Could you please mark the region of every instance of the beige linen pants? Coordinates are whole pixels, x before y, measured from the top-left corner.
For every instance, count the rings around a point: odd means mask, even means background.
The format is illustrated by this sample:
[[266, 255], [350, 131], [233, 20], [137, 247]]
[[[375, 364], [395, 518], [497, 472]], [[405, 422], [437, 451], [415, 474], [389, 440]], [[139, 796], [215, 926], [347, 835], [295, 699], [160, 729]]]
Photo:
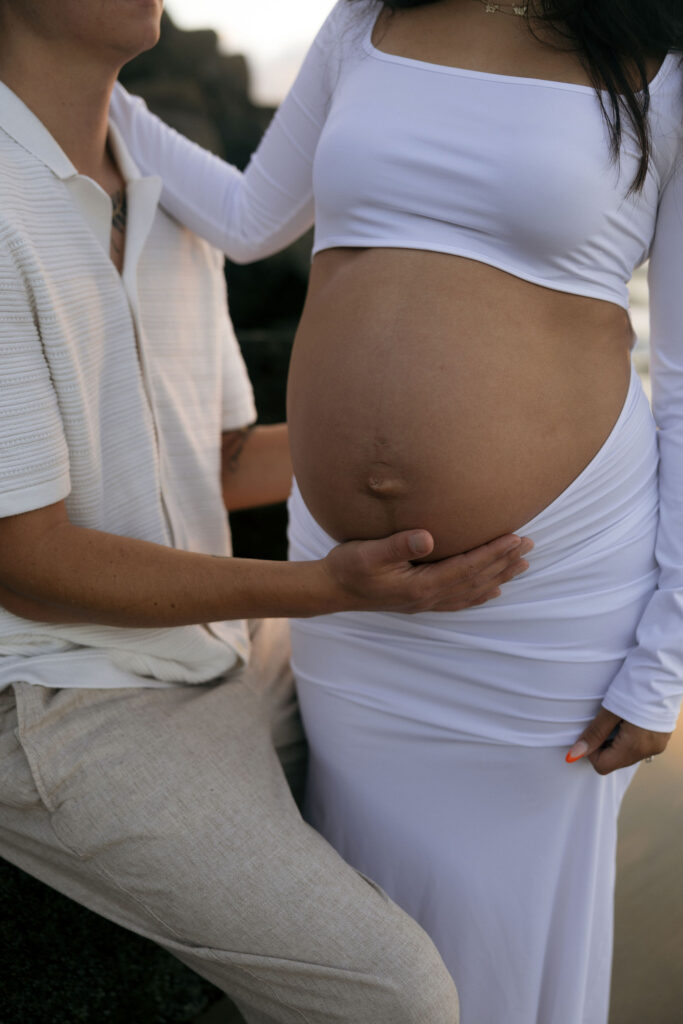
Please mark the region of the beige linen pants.
[[163, 689], [92, 689], [50, 689], [19, 683], [0, 693], [0, 855], [103, 916], [155, 941], [230, 995], [253, 1024], [457, 1024], [458, 1012], [454, 986], [428, 937], [376, 887], [350, 868], [300, 816], [281, 766], [295, 780], [303, 774], [304, 747], [289, 669], [286, 624], [272, 619], [252, 627], [253, 655], [248, 668], [212, 685]]

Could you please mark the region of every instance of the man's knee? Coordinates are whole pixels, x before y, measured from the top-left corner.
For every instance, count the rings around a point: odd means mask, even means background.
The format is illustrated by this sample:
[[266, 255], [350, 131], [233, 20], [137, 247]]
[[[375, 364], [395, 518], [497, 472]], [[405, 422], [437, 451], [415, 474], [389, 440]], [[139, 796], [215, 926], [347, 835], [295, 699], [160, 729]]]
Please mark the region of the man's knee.
[[275, 1021], [292, 1022], [303, 1019], [334, 1024], [459, 1024], [458, 998], [454, 983], [429, 939], [416, 928], [416, 941], [411, 945], [402, 944], [400, 957], [396, 950], [387, 946], [368, 951], [368, 962], [354, 968], [301, 962], [296, 959], [246, 956], [214, 949], [207, 960], [206, 950], [172, 948], [172, 952], [218, 986], [249, 1012], [248, 1019]]
[[391, 1020], [393, 1024], [459, 1024], [459, 1004], [455, 985], [436, 949], [425, 934], [417, 928], [409, 958], [404, 955], [399, 963], [393, 965], [386, 978], [386, 995], [391, 1004], [382, 1019]]

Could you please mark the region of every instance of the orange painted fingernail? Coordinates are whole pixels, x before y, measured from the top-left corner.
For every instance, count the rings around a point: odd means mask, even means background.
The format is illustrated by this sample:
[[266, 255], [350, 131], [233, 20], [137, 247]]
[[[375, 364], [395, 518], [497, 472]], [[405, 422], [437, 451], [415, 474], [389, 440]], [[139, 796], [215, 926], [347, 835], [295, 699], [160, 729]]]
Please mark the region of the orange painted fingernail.
[[585, 741], [579, 740], [574, 745], [568, 753], [565, 760], [569, 764], [574, 763], [584, 757], [588, 753], [589, 747]]

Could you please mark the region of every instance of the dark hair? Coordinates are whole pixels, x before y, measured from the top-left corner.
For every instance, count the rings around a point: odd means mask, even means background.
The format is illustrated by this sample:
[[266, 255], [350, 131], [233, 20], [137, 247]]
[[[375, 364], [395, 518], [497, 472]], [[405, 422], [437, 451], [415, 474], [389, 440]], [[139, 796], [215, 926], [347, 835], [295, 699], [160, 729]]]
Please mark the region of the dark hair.
[[[610, 148], [613, 159], [618, 161], [625, 123], [634, 133], [641, 155], [638, 171], [630, 188], [631, 192], [640, 190], [644, 184], [650, 159], [651, 144], [648, 117], [650, 102], [647, 63], [650, 58], [661, 59], [671, 50], [683, 50], [683, 6], [679, 0], [528, 0], [527, 19], [531, 31], [535, 34], [530, 18], [545, 22], [558, 39], [571, 47], [578, 55], [596, 91], [610, 134]], [[438, 0], [384, 0], [384, 5], [392, 10], [426, 5]]]

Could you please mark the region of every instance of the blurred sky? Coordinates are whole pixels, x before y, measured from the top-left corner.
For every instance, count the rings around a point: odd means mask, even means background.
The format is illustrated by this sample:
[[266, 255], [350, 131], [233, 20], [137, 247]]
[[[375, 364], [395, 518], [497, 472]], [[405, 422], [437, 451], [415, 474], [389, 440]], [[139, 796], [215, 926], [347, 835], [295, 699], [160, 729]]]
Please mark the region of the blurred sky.
[[219, 33], [223, 48], [230, 52], [241, 52], [248, 57], [252, 72], [254, 98], [261, 102], [277, 103], [287, 90], [316, 31], [333, 5], [333, 0], [201, 0], [165, 0], [165, 6], [169, 14], [181, 28], [212, 27]]

